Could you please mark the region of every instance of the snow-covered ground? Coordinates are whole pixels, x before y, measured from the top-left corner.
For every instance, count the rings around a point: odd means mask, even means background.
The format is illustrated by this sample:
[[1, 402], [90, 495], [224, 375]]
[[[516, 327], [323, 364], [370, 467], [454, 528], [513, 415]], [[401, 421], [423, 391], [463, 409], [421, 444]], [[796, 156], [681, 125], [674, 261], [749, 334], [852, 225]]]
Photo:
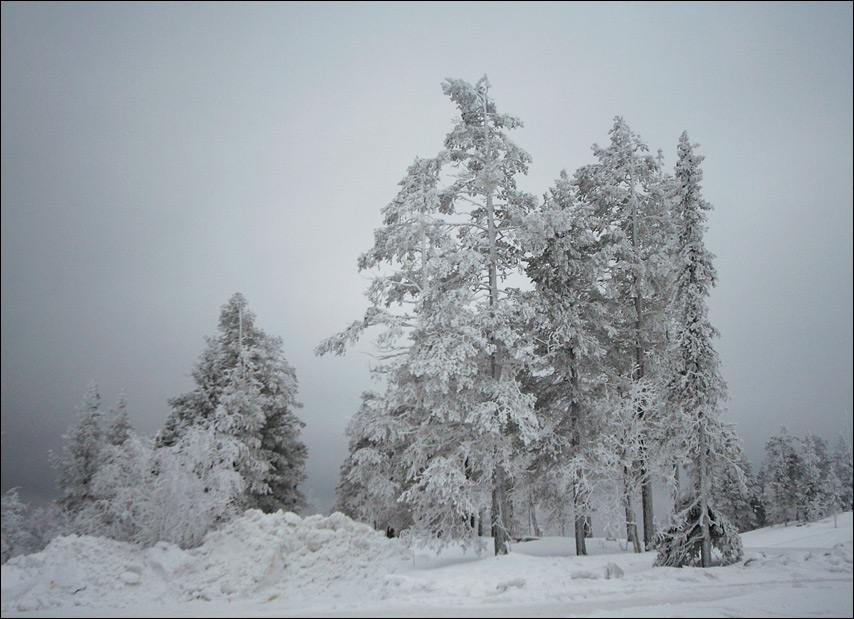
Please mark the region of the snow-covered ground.
[[[613, 541], [589, 540], [590, 557], [575, 557], [572, 539], [548, 538], [514, 544], [512, 554], [499, 558], [447, 549], [440, 554], [413, 550], [339, 514], [301, 518], [291, 514], [250, 512], [221, 531], [209, 535], [202, 547], [188, 551], [165, 543], [147, 549], [102, 538], [70, 537], [55, 539], [44, 552], [13, 559], [2, 567], [2, 617], [111, 616], [137, 617], [222, 616], [266, 617], [281, 616], [511, 616], [664, 617], [852, 617], [852, 512], [804, 526], [773, 527], [744, 534], [745, 560], [733, 566], [709, 568], [653, 568], [654, 553], [632, 554]], [[624, 573], [616, 578], [614, 565]]]

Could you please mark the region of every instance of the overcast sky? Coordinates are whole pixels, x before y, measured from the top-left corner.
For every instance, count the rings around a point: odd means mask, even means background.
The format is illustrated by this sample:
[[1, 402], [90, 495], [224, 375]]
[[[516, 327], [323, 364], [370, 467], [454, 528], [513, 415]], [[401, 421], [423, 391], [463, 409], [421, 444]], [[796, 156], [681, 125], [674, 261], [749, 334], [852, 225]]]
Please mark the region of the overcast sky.
[[486, 73], [499, 110], [520, 117], [526, 126], [510, 135], [534, 160], [520, 188], [542, 196], [560, 172], [593, 162], [592, 143], [607, 144], [614, 117], [620, 114], [672, 171], [679, 136], [685, 129], [705, 157], [703, 192], [712, 206], [706, 243], [715, 256], [720, 283], [709, 298], [710, 318], [722, 334], [717, 343], [730, 393], [726, 420], [736, 423], [749, 455], [758, 465], [766, 441], [783, 423], [797, 436], [811, 430], [835, 442], [839, 432], [852, 432], [852, 3], [280, 3], [272, 4], [2, 3], [2, 489], [20, 485], [25, 500], [54, 495], [48, 450], [58, 450], [90, 380], [97, 381], [107, 407], [125, 390], [136, 430], [155, 434], [170, 412], [166, 400], [193, 388], [190, 373], [231, 294], [241, 291], [265, 332], [283, 337], [285, 354], [299, 375], [309, 488], [322, 508], [330, 506], [347, 445], [343, 429], [369, 387], [370, 343], [343, 358], [313, 356], [314, 346], [362, 315], [368, 282], [356, 271], [357, 256], [372, 247], [373, 233], [410, 162], [437, 154], [457, 111], [440, 86], [448, 76], [474, 82]]

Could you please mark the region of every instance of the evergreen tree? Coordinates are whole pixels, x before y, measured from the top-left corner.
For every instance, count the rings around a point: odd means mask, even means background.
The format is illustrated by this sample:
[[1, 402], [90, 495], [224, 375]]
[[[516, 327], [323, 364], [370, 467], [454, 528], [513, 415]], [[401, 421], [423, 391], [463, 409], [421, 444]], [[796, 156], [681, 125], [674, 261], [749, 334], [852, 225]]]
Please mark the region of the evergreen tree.
[[18, 555], [37, 551], [33, 535], [27, 526], [28, 514], [28, 506], [21, 501], [18, 492], [18, 488], [11, 488], [4, 493], [0, 502], [2, 517], [0, 517], [0, 563], [4, 563], [9, 559]]
[[[510, 505], [507, 494], [515, 476], [522, 474], [520, 446], [529, 443], [538, 431], [531, 395], [523, 393], [520, 378], [522, 366], [530, 361], [530, 349], [519, 326], [530, 318], [518, 292], [500, 283], [521, 265], [521, 252], [516, 235], [534, 200], [516, 189], [514, 175], [526, 172], [529, 157], [506, 137], [504, 131], [522, 125], [518, 119], [497, 112], [485, 77], [474, 86], [461, 80], [446, 80], [442, 87], [461, 112], [445, 142], [445, 149], [436, 159], [418, 159], [410, 168], [397, 196], [384, 210], [384, 226], [375, 233], [375, 247], [359, 260], [360, 269], [391, 268], [392, 273], [375, 277], [368, 293], [372, 303], [364, 318], [322, 344], [317, 352], [341, 352], [370, 326], [384, 327], [378, 341], [384, 363], [378, 370], [387, 381], [382, 410], [393, 411], [411, 432], [401, 459], [405, 481], [401, 498], [412, 509], [412, 534], [443, 543], [459, 539], [476, 543], [476, 521], [481, 513], [490, 512], [496, 553], [508, 552]], [[450, 186], [438, 189], [444, 170], [454, 176]]]
[[716, 471], [712, 478], [712, 494], [716, 506], [722, 514], [728, 518], [741, 534], [763, 525], [763, 520], [757, 510], [761, 510], [761, 486], [752, 472], [751, 464], [738, 441], [733, 441], [731, 448], [733, 466], [725, 466]]
[[130, 436], [132, 429], [128, 414], [126, 398], [122, 392], [116, 405], [110, 409], [105, 432], [105, 440], [107, 444], [117, 446], [121, 445]]
[[585, 538], [590, 470], [581, 464], [597, 435], [596, 420], [592, 418], [591, 410], [602, 396], [601, 361], [608, 340], [604, 327], [607, 322], [607, 306], [599, 285], [604, 273], [601, 230], [597, 230], [590, 203], [575, 200], [573, 185], [565, 170], [545, 197], [542, 212], [528, 218], [524, 245], [529, 255], [526, 271], [537, 289], [537, 315], [538, 369], [531, 381], [537, 396], [538, 417], [547, 427], [540, 442], [535, 445], [538, 479], [548, 468], [564, 468], [563, 473], [550, 478], [564, 482], [555, 490], [564, 497], [568, 494], [573, 507], [576, 550], [578, 555], [586, 554]]
[[524, 301], [502, 283], [508, 276], [522, 267], [518, 236], [523, 220], [536, 204], [533, 197], [516, 190], [516, 175], [526, 174], [530, 156], [511, 141], [504, 132], [523, 126], [519, 119], [499, 112], [489, 94], [490, 84], [485, 76], [473, 85], [461, 80], [447, 79], [442, 88], [459, 109], [460, 116], [444, 141], [448, 156], [456, 171], [455, 181], [441, 193], [443, 209], [465, 216], [459, 239], [462, 248], [478, 258], [476, 296], [471, 311], [473, 322], [488, 344], [481, 354], [476, 390], [480, 392], [475, 410], [480, 422], [478, 442], [492, 457], [484, 472], [491, 481], [491, 505], [492, 531], [496, 555], [509, 552], [509, 505], [507, 493], [512, 484], [516, 441], [526, 443], [538, 433], [532, 399], [521, 392], [520, 375], [526, 361], [526, 339], [520, 332], [520, 313], [525, 314]]
[[407, 442], [405, 428], [399, 415], [388, 414], [385, 408], [386, 400], [372, 391], [362, 394], [362, 405], [348, 425], [349, 454], [342, 466], [335, 509], [353, 518], [368, 522], [378, 529], [384, 529], [390, 533], [398, 533], [411, 525], [410, 511], [407, 506], [398, 500], [405, 488], [405, 474], [401, 466], [401, 457]]
[[97, 384], [93, 381], [89, 384], [76, 420], [64, 436], [65, 442], [61, 455], [52, 455], [53, 462], [58, 471], [57, 486], [62, 494], [59, 501], [62, 507], [72, 513], [78, 512], [96, 499], [92, 489], [92, 480], [98, 468], [100, 454], [104, 444], [102, 425], [101, 398]]
[[797, 444], [799, 439], [792, 436], [785, 427], [781, 427], [779, 432], [770, 438], [765, 447], [765, 455], [762, 466], [763, 490], [766, 508], [766, 516], [772, 524], [786, 523], [799, 518], [797, 490], [803, 475], [803, 467]]
[[207, 338], [208, 345], [196, 365], [192, 375], [197, 386], [191, 391], [170, 400], [172, 411], [157, 439], [157, 446], [164, 447], [175, 445], [192, 428], [213, 426], [235, 438], [243, 446], [236, 464], [247, 486], [242, 506], [258, 508], [268, 512], [280, 509], [299, 510], [305, 505], [305, 499], [298, 487], [305, 479], [304, 466], [307, 451], [299, 436], [303, 424], [292, 411], [301, 405], [296, 402], [297, 381], [295, 373], [282, 354], [282, 339], [268, 335], [255, 325], [255, 314], [249, 310], [245, 298], [237, 292], [221, 310], [218, 336]]
[[852, 454], [851, 445], [841, 433], [840, 434], [832, 455], [832, 469], [835, 477], [839, 484], [836, 494], [838, 508], [845, 511], [854, 509], [854, 473], [852, 469]]
[[[675, 208], [678, 219], [677, 268], [672, 310], [674, 331], [671, 347], [671, 379], [665, 388], [673, 425], [680, 436], [680, 451], [685, 454], [692, 483], [689, 493], [690, 499], [682, 502], [680, 512], [674, 515], [675, 521], [697, 514], [700, 539], [701, 564], [704, 568], [711, 565], [712, 528], [722, 523], [710, 520], [715, 513], [712, 486], [716, 473], [728, 467], [733, 467], [740, 480], [741, 474], [737, 464], [732, 430], [720, 422], [721, 403], [726, 397], [726, 385], [720, 373], [720, 363], [712, 342], [717, 333], [709, 322], [706, 300], [717, 279], [710, 254], [703, 243], [705, 212], [712, 207], [701, 197], [700, 190], [702, 156], [696, 154], [684, 132], [679, 141], [675, 178]], [[682, 554], [677, 548], [679, 541], [664, 544], [662, 552]], [[732, 548], [734, 544], [723, 539], [724, 546]], [[723, 534], [730, 534], [726, 527], [722, 527]]]
[[801, 442], [802, 477], [796, 491], [800, 514], [805, 521], [815, 521], [833, 513], [836, 503], [836, 496], [838, 484], [829, 457], [826, 441], [817, 435], [807, 432]]
[[[591, 205], [596, 228], [602, 238], [608, 271], [602, 284], [610, 306], [610, 327], [614, 334], [610, 367], [624, 381], [638, 383], [656, 377], [664, 357], [666, 322], [665, 310], [669, 294], [668, 290], [670, 267], [669, 242], [671, 227], [666, 196], [669, 180], [662, 172], [659, 159], [649, 154], [648, 148], [621, 117], [617, 117], [610, 132], [611, 140], [607, 147], [592, 146], [598, 162], [580, 169], [575, 175], [579, 200]], [[646, 452], [647, 444], [658, 440], [650, 435], [642, 441], [640, 459], [634, 465], [641, 485], [645, 545], [650, 549], [654, 536], [654, 518], [652, 502], [652, 476]], [[651, 422], [657, 412], [653, 410], [637, 410], [634, 414]], [[625, 393], [632, 388], [617, 387]]]

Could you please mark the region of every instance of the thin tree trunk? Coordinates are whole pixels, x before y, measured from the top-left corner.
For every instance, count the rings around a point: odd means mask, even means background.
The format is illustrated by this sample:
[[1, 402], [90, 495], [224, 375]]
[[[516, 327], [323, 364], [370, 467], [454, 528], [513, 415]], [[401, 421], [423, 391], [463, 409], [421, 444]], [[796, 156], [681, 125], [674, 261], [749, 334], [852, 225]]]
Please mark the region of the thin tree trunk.
[[574, 518], [574, 531], [576, 550], [577, 556], [587, 555], [586, 542], [586, 538], [587, 518], [582, 508], [584, 502], [577, 488], [573, 488]]
[[623, 503], [625, 508], [626, 524], [627, 541], [632, 543], [634, 552], [638, 553], [642, 552], [637, 530], [637, 525], [633, 508], [629, 484], [627, 483], [628, 477], [628, 471], [625, 471], [626, 479], [623, 491]]
[[711, 567], [711, 545], [708, 515], [708, 506], [709, 482], [708, 478], [705, 428], [703, 419], [701, 417], [699, 431], [699, 477], [700, 507], [701, 511], [700, 524], [702, 537], [701, 546], [701, 563], [702, 567]]
[[680, 474], [680, 467], [678, 463], [675, 463], [673, 466], [674, 490], [671, 498], [673, 507], [673, 511], [675, 512], [679, 496], [681, 483]]
[[506, 495], [505, 490], [506, 484], [505, 473], [502, 465], [497, 465], [493, 474], [492, 505], [492, 535], [494, 542], [494, 551], [495, 555], [505, 555], [509, 553], [509, 532], [506, 526]]
[[533, 500], [532, 496], [529, 500], [529, 511], [531, 526], [533, 531], [533, 535], [537, 537], [541, 537], [542, 536], [540, 527], [539, 526], [536, 514], [536, 506]]
[[643, 528], [644, 526], [644, 548], [648, 551], [653, 549], [655, 545], [655, 530], [653, 508], [652, 485], [651, 480], [646, 479], [648, 476], [646, 470], [643, 470], [644, 481], [641, 488], [642, 494]]
[[[568, 352], [569, 360], [569, 370], [571, 397], [569, 409], [570, 425], [570, 443], [574, 457], [579, 449], [581, 441], [580, 434], [580, 415], [579, 394], [580, 384], [575, 342], [571, 341]], [[572, 494], [574, 517], [574, 532], [576, 548], [576, 554], [580, 556], [587, 554], [585, 538], [586, 519], [582, 507], [585, 503], [583, 495], [578, 488], [577, 480], [573, 482]]]

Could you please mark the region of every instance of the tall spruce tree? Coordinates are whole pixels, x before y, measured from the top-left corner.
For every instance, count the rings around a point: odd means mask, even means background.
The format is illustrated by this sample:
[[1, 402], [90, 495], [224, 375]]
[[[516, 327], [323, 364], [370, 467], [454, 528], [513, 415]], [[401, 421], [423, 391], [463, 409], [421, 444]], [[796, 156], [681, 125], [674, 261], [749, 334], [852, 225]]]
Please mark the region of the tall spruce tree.
[[[685, 454], [692, 484], [674, 517], [677, 522], [696, 517], [699, 534], [700, 560], [703, 567], [711, 566], [712, 529], [719, 526], [725, 534], [736, 534], [721, 514], [715, 511], [712, 489], [714, 474], [725, 468], [737, 467], [737, 453], [733, 447], [735, 439], [732, 429], [720, 421], [722, 403], [726, 397], [726, 385], [720, 373], [720, 362], [713, 345], [717, 332], [709, 322], [706, 300], [716, 281], [716, 273], [712, 264], [713, 256], [706, 248], [703, 239], [705, 228], [706, 213], [711, 207], [701, 196], [702, 171], [700, 167], [703, 157], [695, 153], [686, 133], [679, 140], [675, 177], [675, 207], [678, 234], [676, 247], [677, 265], [672, 311], [674, 332], [671, 344], [671, 378], [666, 387], [666, 395], [673, 422], [681, 439], [680, 451]], [[732, 562], [740, 560], [740, 541], [723, 539], [721, 544], [727, 549], [723, 561]], [[672, 556], [682, 554], [678, 547], [683, 541], [670, 539], [661, 551], [660, 561], [667, 565]], [[693, 540], [685, 539], [684, 544], [691, 545]], [[672, 553], [671, 557], [661, 558], [665, 553]], [[740, 476], [740, 469], [734, 468], [735, 473]]]
[[304, 466], [307, 450], [299, 435], [304, 424], [293, 411], [301, 405], [296, 402], [297, 380], [294, 370], [283, 356], [281, 339], [267, 334], [255, 325], [255, 317], [241, 293], [236, 293], [221, 310], [218, 336], [207, 338], [208, 344], [192, 372], [196, 385], [192, 391], [170, 400], [172, 411], [157, 439], [158, 446], [170, 446], [176, 444], [192, 426], [211, 425], [237, 439], [243, 446], [241, 460], [235, 464], [246, 484], [243, 508], [259, 508], [270, 513], [279, 509], [297, 511], [305, 506], [305, 498], [298, 486], [305, 480]]

